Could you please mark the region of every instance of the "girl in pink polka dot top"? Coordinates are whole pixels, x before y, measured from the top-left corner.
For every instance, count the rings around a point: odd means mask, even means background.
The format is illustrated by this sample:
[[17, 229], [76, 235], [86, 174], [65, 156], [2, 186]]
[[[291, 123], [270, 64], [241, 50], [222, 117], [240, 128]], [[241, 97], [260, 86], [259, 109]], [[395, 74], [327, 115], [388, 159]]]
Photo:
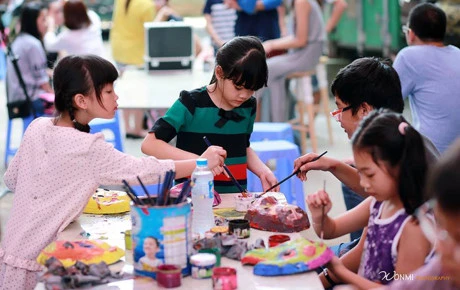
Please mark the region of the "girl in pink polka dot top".
[[[137, 175], [146, 183], [156, 183], [159, 175], [164, 175], [169, 170], [175, 170], [177, 177], [185, 177], [191, 174], [195, 166], [195, 160], [174, 161], [170, 160], [159, 160], [153, 157], [136, 158], [118, 151], [110, 144], [105, 142], [101, 133], [89, 134], [89, 122], [95, 118], [113, 118], [116, 112], [118, 95], [114, 92], [113, 83], [118, 77], [117, 71], [111, 63], [99, 57], [91, 55], [66, 56], [59, 62], [54, 71], [55, 106], [57, 113], [55, 118], [38, 118], [32, 122], [25, 133], [18, 151], [10, 163], [4, 177], [4, 182], [14, 193], [13, 205], [0, 246], [0, 289], [33, 289], [37, 282], [37, 274], [43, 268], [35, 261], [41, 250], [56, 238], [58, 234], [80, 215], [91, 196], [100, 184], [121, 184], [122, 178], [136, 185]], [[221, 173], [226, 151], [220, 147], [212, 146], [200, 157], [208, 159], [208, 163], [216, 174]]]

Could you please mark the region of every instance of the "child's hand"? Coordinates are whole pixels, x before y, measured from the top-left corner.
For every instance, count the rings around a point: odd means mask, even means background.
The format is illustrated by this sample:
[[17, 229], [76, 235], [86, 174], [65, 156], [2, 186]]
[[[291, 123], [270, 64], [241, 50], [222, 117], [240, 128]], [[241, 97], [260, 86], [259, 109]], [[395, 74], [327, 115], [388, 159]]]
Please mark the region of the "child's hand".
[[[266, 170], [268, 171], [264, 171], [259, 177], [261, 181], [263, 190], [264, 191], [270, 188], [271, 186], [275, 185], [278, 181], [277, 179], [271, 170]], [[271, 190], [271, 191], [275, 192], [279, 192], [280, 188], [279, 186], [278, 186]]]
[[[332, 275], [336, 276], [340, 276], [343, 271], [346, 270], [344, 271], [348, 270], [344, 265], [341, 259], [336, 256], [334, 256], [331, 261], [327, 264], [327, 267], [330, 272], [332, 272]], [[335, 277], [335, 281], [338, 281], [337, 277]]]
[[317, 160], [312, 162], [312, 160], [318, 156], [320, 156], [318, 154], [314, 153], [309, 153], [307, 154], [302, 156], [298, 158], [294, 161], [294, 171], [298, 170], [300, 167], [300, 173], [297, 174], [297, 177], [304, 181], [307, 179], [306, 174], [309, 170], [317, 170], [328, 171], [330, 167], [330, 159], [324, 156]]
[[213, 172], [214, 176], [219, 174], [223, 172], [224, 168], [223, 170], [224, 161], [226, 157], [226, 152], [222, 147], [218, 146], [211, 146], [207, 148], [207, 150], [199, 157], [204, 158], [206, 158], [208, 162], [208, 166], [211, 170]]
[[325, 216], [330, 211], [332, 207], [332, 203], [328, 195], [325, 191], [321, 190], [315, 193], [307, 195], [306, 203], [310, 211], [312, 216], [313, 222], [320, 222], [322, 218], [323, 208], [324, 205], [324, 212]]

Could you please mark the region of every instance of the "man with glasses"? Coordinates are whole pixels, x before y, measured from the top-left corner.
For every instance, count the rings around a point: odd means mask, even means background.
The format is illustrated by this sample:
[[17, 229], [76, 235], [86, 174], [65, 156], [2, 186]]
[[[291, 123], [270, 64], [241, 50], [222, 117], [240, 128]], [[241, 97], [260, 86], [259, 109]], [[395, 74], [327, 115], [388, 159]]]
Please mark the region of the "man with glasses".
[[409, 14], [408, 23], [402, 27], [408, 46], [400, 51], [395, 59], [394, 66], [400, 77], [403, 97], [409, 97], [414, 127], [433, 142], [439, 151], [443, 152], [460, 134], [460, 115], [458, 111], [460, 104], [460, 49], [451, 45], [443, 45], [446, 31], [446, 15], [442, 9], [432, 3], [423, 3], [412, 8]]
[[[362, 119], [375, 109], [386, 108], [402, 114], [404, 107], [400, 82], [398, 74], [387, 61], [383, 61], [373, 57], [364, 57], [356, 60], [339, 71], [331, 85], [331, 91], [335, 98], [335, 102], [338, 109], [330, 113], [341, 126], [350, 139]], [[344, 162], [333, 158], [324, 156], [313, 162], [309, 162], [318, 154], [310, 153], [296, 159], [294, 166], [296, 170], [300, 168], [302, 172], [298, 175], [302, 180], [306, 180], [306, 173], [310, 170], [316, 170], [329, 171], [342, 182], [342, 189], [347, 210], [352, 209], [368, 196], [360, 184], [358, 172], [353, 166], [353, 161]], [[424, 138], [427, 162], [432, 165], [437, 159], [439, 154], [435, 147], [428, 139]], [[340, 245], [336, 252], [340, 254], [356, 244], [363, 231], [351, 232], [351, 243]]]
[[[435, 290], [439, 289], [448, 290], [460, 290], [460, 227], [457, 225], [460, 220], [460, 195], [458, 191], [460, 187], [460, 139], [458, 139], [445, 153], [434, 167], [429, 177], [426, 192], [431, 199], [417, 210], [415, 214], [425, 235], [432, 243], [436, 248], [436, 256], [432, 259], [424, 266], [410, 275], [405, 275], [413, 278], [407, 280], [395, 281], [387, 286], [379, 289], [404, 290], [420, 289], [429, 290]], [[433, 213], [436, 218], [436, 224], [429, 218]]]

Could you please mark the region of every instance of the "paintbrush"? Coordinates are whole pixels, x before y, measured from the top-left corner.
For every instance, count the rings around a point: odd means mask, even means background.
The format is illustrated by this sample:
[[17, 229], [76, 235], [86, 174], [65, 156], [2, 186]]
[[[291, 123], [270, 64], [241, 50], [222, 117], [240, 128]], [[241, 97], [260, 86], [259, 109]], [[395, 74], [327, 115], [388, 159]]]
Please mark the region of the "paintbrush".
[[[248, 195], [248, 191], [242, 187], [236, 179], [232, 174], [228, 167], [224, 164], [223, 163], [223, 167], [234, 184], [238, 189], [241, 193], [243, 197], [247, 197]], [[203, 135], [203, 139], [209, 148], [212, 145], [205, 135], [204, 137]]]
[[139, 182], [146, 195], [148, 198], [148, 202], [150, 205], [154, 205], [154, 202], [152, 198], [147, 189], [141, 180], [139, 176], [137, 176], [137, 179]]
[[[260, 197], [266, 193], [280, 185], [289, 179], [293, 176], [299, 173], [300, 173], [300, 167], [299, 169], [295, 171], [285, 178], [262, 193], [255, 197]], [[312, 162], [316, 161], [319, 159], [329, 151], [326, 151], [316, 157], [309, 162]]]
[[[325, 206], [323, 203], [322, 207], [322, 211], [321, 222], [320, 235], [321, 241], [323, 244], [324, 232], [324, 227], [325, 211]], [[323, 191], [326, 192], [326, 180], [324, 180], [323, 185]]]
[[143, 201], [140, 199], [139, 198], [135, 193], [135, 192], [131, 187], [126, 180], [123, 179], [122, 181], [127, 188], [129, 190], [126, 192], [131, 192], [131, 193], [135, 198], [137, 202], [136, 204], [141, 205], [145, 205]]

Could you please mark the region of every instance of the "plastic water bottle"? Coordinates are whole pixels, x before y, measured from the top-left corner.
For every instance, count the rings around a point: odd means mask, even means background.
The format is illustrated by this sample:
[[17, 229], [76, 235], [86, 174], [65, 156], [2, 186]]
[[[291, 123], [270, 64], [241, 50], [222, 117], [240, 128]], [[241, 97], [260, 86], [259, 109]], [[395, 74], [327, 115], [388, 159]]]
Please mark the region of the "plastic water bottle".
[[207, 159], [199, 158], [196, 162], [196, 167], [192, 174], [192, 180], [194, 184], [192, 188], [193, 216], [192, 214], [192, 227], [193, 233], [202, 236], [213, 227], [215, 226], [212, 208], [214, 197], [213, 189], [214, 190], [213, 174], [207, 165]]

